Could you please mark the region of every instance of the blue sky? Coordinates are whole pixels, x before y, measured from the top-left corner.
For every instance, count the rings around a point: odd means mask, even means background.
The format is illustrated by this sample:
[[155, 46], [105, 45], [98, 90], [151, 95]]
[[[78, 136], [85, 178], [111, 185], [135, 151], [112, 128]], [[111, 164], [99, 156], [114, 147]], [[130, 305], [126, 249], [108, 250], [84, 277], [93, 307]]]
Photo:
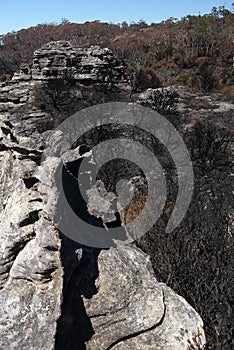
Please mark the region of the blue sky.
[[66, 18], [72, 22], [76, 22], [81, 23], [86, 21], [99, 20], [107, 22], [120, 23], [125, 20], [129, 22], [133, 21], [137, 22], [142, 19], [149, 23], [154, 22], [159, 22], [170, 17], [180, 18], [188, 14], [198, 15], [199, 14], [209, 13], [213, 6], [224, 6], [230, 10], [232, 1], [200, 0], [164, 0], [160, 1], [156, 0], [74, 0], [40, 0], [36, 1], [28, 0], [2, 0], [0, 8], [0, 34], [29, 27], [41, 23], [61, 22], [61, 18]]

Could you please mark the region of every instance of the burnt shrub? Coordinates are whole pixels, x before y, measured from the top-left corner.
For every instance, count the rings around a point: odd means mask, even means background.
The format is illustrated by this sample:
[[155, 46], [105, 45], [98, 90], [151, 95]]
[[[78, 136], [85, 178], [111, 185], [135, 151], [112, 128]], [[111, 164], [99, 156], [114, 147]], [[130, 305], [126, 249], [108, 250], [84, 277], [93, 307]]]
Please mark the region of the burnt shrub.
[[136, 91], [143, 91], [149, 88], [157, 88], [162, 86], [162, 83], [156, 72], [151, 68], [141, 68], [136, 74], [134, 79], [133, 86], [133, 90]]
[[[156, 276], [160, 280], [166, 283], [179, 294], [183, 296], [197, 311], [203, 319], [207, 341], [207, 350], [233, 350], [233, 284], [234, 280], [233, 265], [234, 261], [232, 228], [233, 218], [232, 177], [232, 162], [231, 145], [234, 131], [229, 126], [233, 117], [233, 112], [229, 112], [206, 115], [204, 119], [196, 120], [192, 130], [184, 131], [184, 139], [190, 151], [194, 167], [194, 178], [195, 182], [192, 202], [186, 216], [181, 224], [171, 233], [167, 233], [165, 229], [170, 215], [163, 215], [153, 229], [139, 240], [138, 244], [144, 251], [150, 255]], [[178, 121], [177, 127], [181, 128]]]

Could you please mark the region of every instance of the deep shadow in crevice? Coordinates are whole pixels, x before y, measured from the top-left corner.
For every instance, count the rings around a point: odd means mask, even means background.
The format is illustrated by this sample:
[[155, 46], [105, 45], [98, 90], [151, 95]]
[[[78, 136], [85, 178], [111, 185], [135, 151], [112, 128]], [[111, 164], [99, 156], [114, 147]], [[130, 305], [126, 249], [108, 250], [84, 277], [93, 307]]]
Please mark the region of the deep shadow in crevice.
[[[90, 340], [94, 333], [90, 319], [86, 313], [85, 307], [83, 302], [82, 295], [86, 298], [92, 298], [97, 292], [95, 281], [99, 274], [98, 267], [98, 256], [100, 252], [100, 249], [83, 247], [77, 243], [73, 241], [61, 234], [62, 242], [61, 253], [61, 257], [64, 270], [63, 299], [61, 315], [57, 323], [57, 327], [55, 345], [55, 350], [85, 350], [86, 346], [85, 343]], [[78, 248], [82, 251], [82, 256], [78, 262], [77, 253]]]

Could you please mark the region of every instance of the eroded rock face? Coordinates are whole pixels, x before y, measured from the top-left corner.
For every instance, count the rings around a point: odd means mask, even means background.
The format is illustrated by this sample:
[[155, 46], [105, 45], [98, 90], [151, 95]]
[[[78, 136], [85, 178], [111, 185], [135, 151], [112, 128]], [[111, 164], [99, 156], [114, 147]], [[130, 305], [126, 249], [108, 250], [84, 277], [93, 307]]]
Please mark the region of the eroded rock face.
[[0, 238], [0, 301], [1, 305], [0, 316], [0, 349], [49, 349], [53, 347], [56, 330], [56, 321], [59, 317], [62, 298], [62, 266], [59, 253], [60, 243], [58, 232], [43, 212], [43, 200], [38, 191], [38, 179], [36, 175], [40, 154], [29, 138], [22, 138], [16, 134], [14, 129], [1, 117], [1, 130], [5, 130], [1, 135], [0, 148], [1, 166], [0, 173], [1, 203]]
[[26, 120], [28, 121], [24, 128], [24, 135], [26, 131], [29, 134], [37, 129], [41, 132], [57, 126], [62, 120], [81, 109], [91, 105], [106, 102], [110, 100], [129, 100], [128, 93], [126, 93], [129, 89], [125, 82], [123, 66], [114, 57], [112, 52], [106, 48], [102, 49], [97, 46], [86, 48], [73, 47], [68, 41], [52, 42], [43, 46], [35, 52], [33, 61], [31, 65], [23, 65], [19, 72], [15, 73], [11, 81], [0, 84], [0, 111], [8, 115], [12, 121]]
[[[4, 350], [13, 349], [55, 349], [60, 350], [85, 349], [152, 349], [203, 350], [205, 345], [205, 339], [202, 320], [184, 299], [156, 280], [148, 257], [133, 245], [101, 250], [82, 247], [59, 233], [53, 223], [54, 216], [60, 194], [55, 182], [55, 174], [59, 159], [47, 153], [43, 162], [40, 166], [46, 135], [38, 132], [36, 121], [43, 122], [45, 128], [49, 129], [53, 111], [42, 112], [36, 103], [33, 91], [36, 80], [42, 88], [55, 79], [68, 81], [66, 74], [74, 74], [72, 79], [89, 82], [90, 96], [99, 96], [95, 89], [98, 83], [102, 95], [110, 97], [106, 91], [105, 71], [115, 62], [110, 51], [97, 48], [83, 49], [73, 49], [68, 43], [58, 42], [45, 46], [35, 54], [35, 59], [32, 67], [24, 67], [19, 75], [15, 75], [14, 79], [0, 89], [1, 102], [0, 107], [0, 157], [1, 161], [0, 178], [1, 199], [0, 248], [0, 348]], [[64, 135], [54, 134], [54, 141], [59, 148]], [[116, 82], [121, 82], [119, 70], [117, 65]], [[72, 160], [78, 150], [70, 150]], [[76, 84], [70, 92], [80, 91]], [[89, 100], [82, 96], [82, 100], [89, 104]]]
[[[200, 318], [194, 310], [185, 301], [164, 285], [157, 282], [154, 276], [148, 257], [134, 247], [120, 246], [116, 249], [112, 248], [108, 251], [101, 252], [98, 259], [99, 267], [99, 275], [96, 280], [95, 284], [98, 291], [91, 299], [87, 299], [85, 295], [82, 296], [87, 314], [92, 320], [92, 326], [95, 333], [91, 339], [87, 344], [87, 349], [133, 349], [188, 349], [194, 347], [194, 349], [203, 349], [205, 342], [203, 324]], [[85, 285], [85, 274], [80, 284]]]
[[45, 45], [34, 53], [34, 58], [31, 72], [34, 80], [47, 80], [52, 78], [65, 79], [72, 79], [90, 84], [97, 82], [104, 84], [105, 83], [110, 83], [119, 82], [123, 77], [123, 68], [115, 59], [112, 52], [108, 48], [102, 49], [96, 45], [89, 48], [79, 48], [72, 47], [70, 43], [66, 41], [59, 41], [57, 42], [53, 42]]

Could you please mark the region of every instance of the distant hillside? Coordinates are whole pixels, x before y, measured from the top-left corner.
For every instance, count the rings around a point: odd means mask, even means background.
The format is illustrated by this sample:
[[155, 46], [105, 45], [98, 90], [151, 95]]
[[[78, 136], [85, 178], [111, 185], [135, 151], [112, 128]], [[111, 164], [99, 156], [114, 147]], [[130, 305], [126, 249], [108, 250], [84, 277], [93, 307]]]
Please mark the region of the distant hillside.
[[22, 64], [32, 62], [33, 52], [47, 42], [59, 40], [68, 40], [74, 45], [84, 47], [92, 45], [97, 45], [110, 48], [118, 58], [125, 62], [126, 72], [132, 83], [133, 89], [140, 90], [162, 84], [166, 85], [173, 84], [186, 85], [199, 91], [206, 91], [221, 90], [231, 93], [234, 80], [233, 65], [233, 33], [234, 13], [223, 6], [212, 9], [211, 13], [201, 16], [193, 16], [189, 15], [180, 19], [170, 18], [160, 23], [153, 23], [149, 25], [143, 21], [136, 23], [129, 24], [125, 22], [118, 24], [101, 23], [100, 21], [88, 22], [83, 24], [71, 23], [65, 19], [59, 24], [42, 24], [15, 32], [0, 36], [0, 81], [8, 79]]

